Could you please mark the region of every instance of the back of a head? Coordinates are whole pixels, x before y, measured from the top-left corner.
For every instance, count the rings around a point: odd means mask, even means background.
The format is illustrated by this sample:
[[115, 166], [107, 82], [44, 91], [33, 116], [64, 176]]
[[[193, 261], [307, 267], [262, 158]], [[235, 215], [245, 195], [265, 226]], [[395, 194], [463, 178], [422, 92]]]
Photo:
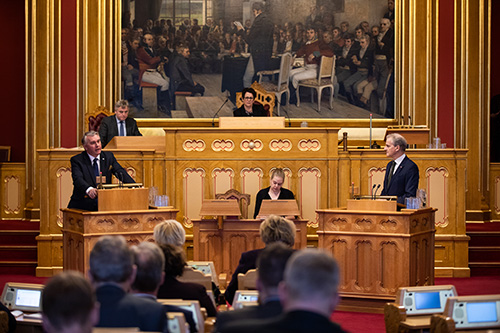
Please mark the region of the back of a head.
[[182, 247], [185, 242], [185, 230], [179, 222], [175, 220], [167, 220], [162, 222], [155, 226], [154, 231], [154, 239], [158, 245], [162, 245], [169, 244]]
[[135, 279], [132, 285], [132, 289], [137, 292], [141, 292], [145, 293], [154, 292], [162, 282], [162, 276], [165, 266], [165, 258], [163, 252], [158, 245], [150, 242], [141, 242], [140, 244], [131, 248], [134, 255], [134, 262], [137, 267], [137, 271]]
[[182, 248], [170, 244], [160, 245], [165, 257], [165, 277], [177, 277], [182, 275], [184, 271], [184, 268], [186, 265], [185, 255]]
[[291, 221], [282, 217], [275, 215], [271, 215], [263, 221], [260, 226], [260, 235], [263, 242], [267, 245], [279, 241], [291, 247], [294, 245], [296, 230], [295, 224]]
[[287, 297], [294, 300], [302, 300], [306, 301], [317, 300], [321, 300], [333, 297], [337, 292], [339, 281], [339, 268], [335, 259], [329, 254], [322, 250], [314, 249], [305, 249], [294, 253], [288, 262], [285, 271], [284, 278], [287, 288]]
[[276, 242], [266, 247], [261, 253], [257, 261], [258, 275], [260, 280], [264, 287], [269, 288], [276, 288], [283, 279], [285, 267], [288, 260], [294, 252], [294, 250], [280, 242]]
[[102, 236], [97, 242], [91, 251], [89, 260], [90, 274], [94, 282], [112, 282], [121, 283], [129, 279], [133, 271], [133, 256], [131, 251], [127, 245], [124, 236]]
[[95, 294], [90, 284], [81, 273], [74, 271], [66, 271], [55, 276], [50, 279], [44, 288], [42, 295], [42, 309], [44, 317], [44, 327], [46, 331], [53, 332], [61, 331], [66, 327], [73, 327], [77, 326], [84, 327], [92, 327], [97, 321], [97, 310], [94, 318], [91, 318], [96, 305], [96, 299]]

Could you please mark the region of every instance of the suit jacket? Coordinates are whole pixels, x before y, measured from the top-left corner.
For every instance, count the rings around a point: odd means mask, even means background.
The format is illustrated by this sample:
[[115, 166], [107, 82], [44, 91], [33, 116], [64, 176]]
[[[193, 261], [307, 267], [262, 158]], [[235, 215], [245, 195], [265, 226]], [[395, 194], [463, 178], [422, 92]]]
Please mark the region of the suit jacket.
[[262, 305], [247, 307], [242, 309], [238, 309], [233, 311], [227, 311], [218, 313], [216, 323], [216, 331], [221, 330], [223, 331], [228, 324], [238, 322], [242, 320], [251, 319], [265, 319], [275, 317], [279, 315], [283, 312], [282, 306], [279, 300], [273, 300], [266, 303]]
[[345, 333], [338, 324], [332, 322], [326, 317], [320, 314], [308, 311], [300, 310], [296, 310], [285, 313], [273, 318], [262, 320], [247, 320], [228, 324], [224, 329], [216, 331], [218, 332], [229, 333], [237, 333], [256, 332], [263, 333], [307, 333], [311, 332], [326, 333]]
[[237, 277], [239, 273], [245, 274], [248, 270], [256, 268], [256, 262], [258, 257], [263, 249], [257, 249], [249, 251], [242, 253], [237, 267], [234, 272], [231, 280], [225, 291], [225, 298], [228, 303], [232, 304], [235, 293], [238, 288], [238, 281]]
[[[268, 188], [262, 189], [257, 193], [255, 206], [254, 217], [255, 218], [258, 216], [262, 202], [262, 200], [266, 199], [270, 200], [271, 198], [268, 193], [270, 189], [270, 187], [266, 187]], [[288, 200], [295, 199], [293, 192], [285, 188], [281, 188], [281, 191], [278, 200]]]
[[256, 17], [252, 25], [248, 35], [241, 30], [240, 33], [248, 44], [250, 48], [250, 52], [252, 57], [255, 73], [259, 71], [269, 69], [270, 62], [272, 54], [273, 42], [273, 31], [274, 27], [272, 21], [263, 13], [262, 13]]
[[137, 49], [136, 54], [137, 60], [138, 60], [140, 72], [139, 75], [140, 80], [142, 80], [142, 76], [144, 72], [148, 69], [156, 69], [158, 65], [161, 61], [161, 58], [154, 53], [154, 50], [150, 50], [148, 47], [142, 46]]
[[388, 182], [389, 170], [391, 169], [391, 165], [394, 161], [389, 162], [386, 168], [386, 172], [384, 180], [384, 187], [380, 195], [398, 196], [397, 202], [401, 204], [405, 204], [405, 199], [408, 197], [415, 197], [419, 181], [419, 170], [416, 164], [406, 156], [405, 157], [393, 175], [389, 184]]
[[217, 315], [217, 311], [212, 301], [208, 295], [204, 286], [196, 283], [192, 283], [182, 282], [178, 281], [175, 277], [170, 277], [166, 276], [163, 285], [160, 287], [157, 295], [159, 299], [173, 299], [196, 300], [200, 301], [200, 306], [206, 308], [208, 317], [214, 317]]
[[[85, 210], [96, 211], [97, 209], [97, 198], [92, 199], [86, 194], [86, 190], [90, 187], [96, 188], [97, 186], [94, 170], [89, 157], [86, 151], [83, 152], [70, 158], [74, 190], [67, 208], [73, 208]], [[106, 182], [110, 184], [113, 173], [118, 178], [123, 180], [124, 183], [134, 183], [134, 181], [116, 160], [113, 153], [101, 151], [100, 156], [100, 167], [103, 177], [106, 177]]]
[[[99, 130], [99, 134], [101, 139], [102, 147], [104, 148], [114, 136], [118, 136], [119, 134], [118, 126], [116, 118], [116, 115], [115, 115], [103, 118]], [[142, 136], [139, 130], [135, 119], [127, 117], [125, 121], [125, 125], [127, 136]]]
[[233, 111], [234, 118], [235, 117], [264, 117], [268, 116], [267, 113], [264, 108], [261, 104], [257, 104], [253, 103], [252, 108], [253, 114], [251, 115], [247, 114], [245, 110], [243, 105], [239, 108]]
[[118, 286], [110, 284], [98, 287], [96, 291], [97, 300], [100, 304], [100, 319], [97, 327], [139, 327], [141, 331], [151, 331], [162, 332], [166, 327], [166, 318], [164, 306], [154, 300], [139, 297], [126, 293], [123, 289]]
[[172, 57], [171, 61], [169, 63], [170, 85], [170, 90], [173, 95], [181, 83], [189, 85], [194, 88], [195, 84], [190, 71], [187, 59], [181, 54], [175, 52]]

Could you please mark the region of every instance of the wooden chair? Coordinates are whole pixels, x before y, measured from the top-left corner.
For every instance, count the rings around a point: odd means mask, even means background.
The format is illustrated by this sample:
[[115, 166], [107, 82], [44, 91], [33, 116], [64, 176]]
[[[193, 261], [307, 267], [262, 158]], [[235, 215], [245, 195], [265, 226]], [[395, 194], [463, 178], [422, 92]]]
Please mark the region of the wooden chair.
[[167, 318], [168, 332], [173, 333], [185, 333], [189, 332], [188, 324], [186, 322], [184, 314], [180, 312], [168, 312], [167, 314]]
[[87, 115], [85, 119], [86, 124], [86, 128], [90, 131], [99, 131], [99, 128], [103, 118], [107, 117], [113, 114], [113, 113], [109, 111], [106, 107], [102, 106], [98, 106], [94, 111], [88, 114]]
[[257, 269], [250, 269], [252, 270], [248, 270], [245, 274], [239, 273], [238, 276], [238, 290], [256, 290], [257, 273]]
[[431, 317], [431, 323], [430, 332], [433, 333], [451, 333], [455, 332], [455, 321], [451, 318], [441, 314], [436, 314]]
[[[251, 86], [257, 93], [254, 103], [257, 103], [263, 105], [265, 110], [268, 114], [272, 118], [274, 109], [275, 101], [275, 94], [271, 92], [267, 92], [258, 82], [254, 82]], [[242, 97], [241, 92], [236, 92], [236, 107], [238, 108], [243, 105], [243, 101]]]
[[[311, 88], [311, 92], [315, 89], [317, 93], [318, 99], [318, 112], [320, 112], [321, 101], [322, 91], [326, 88], [330, 88], [330, 109], [333, 110], [333, 96], [334, 90], [335, 68], [335, 64], [336, 60], [335, 56], [331, 57], [327, 57], [323, 56], [321, 59], [317, 78], [304, 80], [299, 81], [297, 89], [297, 107], [301, 106], [300, 105], [300, 96], [299, 91], [300, 87], [307, 87]], [[313, 103], [314, 94], [311, 93], [311, 103]]]
[[9, 320], [8, 315], [6, 311], [0, 311], [0, 333], [7, 333], [9, 330]]
[[205, 333], [205, 317], [203, 316], [199, 301], [195, 300], [189, 300], [167, 299], [158, 299], [157, 301], [163, 304], [173, 305], [192, 312], [193, 316], [197, 329], [199, 333]]
[[212, 282], [217, 286], [223, 289], [225, 289], [227, 276], [224, 272], [218, 275], [217, 274], [215, 270], [214, 262], [212, 261], [188, 261], [187, 264], [188, 265], [195, 269], [200, 271], [207, 275], [211, 276]]
[[[290, 53], [284, 53], [281, 57], [280, 69], [271, 71], [260, 71], [256, 74], [259, 76], [259, 82], [265, 90], [269, 92], [273, 92], [276, 96], [277, 100], [277, 105], [278, 117], [280, 114], [281, 97], [285, 92], [287, 95], [286, 105], [288, 105], [290, 97], [289, 85], [288, 85], [293, 58]], [[278, 82], [262, 82], [262, 77], [265, 75], [273, 75], [278, 74]]]
[[245, 219], [249, 218], [248, 217], [248, 207], [250, 203], [250, 198], [252, 197], [248, 194], [240, 193], [238, 190], [234, 189], [230, 189], [224, 193], [220, 193], [215, 195], [216, 200], [217, 199], [236, 199], [238, 202], [240, 208], [241, 214], [241, 216]]
[[208, 290], [212, 290], [212, 278], [211, 276], [193, 268], [193, 267], [189, 266], [185, 266], [183, 274], [178, 279], [179, 281], [184, 282], [197, 283], [202, 285]]

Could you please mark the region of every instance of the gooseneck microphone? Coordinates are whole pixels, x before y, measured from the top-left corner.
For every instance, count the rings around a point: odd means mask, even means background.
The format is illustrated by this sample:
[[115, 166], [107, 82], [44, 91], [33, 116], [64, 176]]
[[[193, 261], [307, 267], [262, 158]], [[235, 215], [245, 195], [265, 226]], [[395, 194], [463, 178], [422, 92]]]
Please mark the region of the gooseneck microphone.
[[378, 190], [380, 189], [381, 185], [382, 184], [378, 184], [376, 190], [375, 188], [374, 199], [376, 199]]
[[378, 184], [374, 184], [371, 190], [371, 195], [373, 201], [374, 198], [374, 190], [377, 185]]
[[228, 102], [229, 98], [230, 97], [227, 97], [223, 104], [222, 104], [218, 110], [214, 115], [212, 119], [212, 127], [214, 127], [214, 122], [215, 118], [221, 110], [226, 103]]

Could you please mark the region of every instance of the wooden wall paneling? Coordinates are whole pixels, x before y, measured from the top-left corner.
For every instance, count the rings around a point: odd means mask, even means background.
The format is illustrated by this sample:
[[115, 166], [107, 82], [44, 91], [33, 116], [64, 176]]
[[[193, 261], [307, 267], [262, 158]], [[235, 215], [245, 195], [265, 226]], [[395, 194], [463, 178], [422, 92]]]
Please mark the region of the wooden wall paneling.
[[490, 199], [491, 217], [491, 221], [500, 221], [500, 163], [490, 163]]
[[26, 176], [25, 163], [0, 163], [0, 177], [1, 181], [0, 190], [0, 201], [2, 204], [0, 215], [0, 219], [22, 219], [24, 216], [24, 210], [26, 206], [25, 198]]

